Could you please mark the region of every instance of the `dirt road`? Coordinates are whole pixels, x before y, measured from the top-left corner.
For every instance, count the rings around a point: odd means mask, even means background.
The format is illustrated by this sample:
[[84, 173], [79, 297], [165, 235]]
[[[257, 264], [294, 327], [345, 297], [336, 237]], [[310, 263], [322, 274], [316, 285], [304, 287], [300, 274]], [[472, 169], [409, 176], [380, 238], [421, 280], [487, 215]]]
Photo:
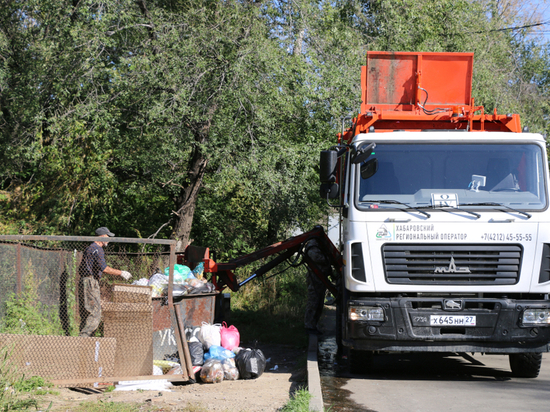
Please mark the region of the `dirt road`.
[[60, 395], [49, 395], [45, 397], [42, 406], [53, 402], [50, 411], [73, 411], [80, 403], [105, 401], [110, 402], [131, 402], [143, 405], [153, 405], [163, 411], [181, 411], [186, 407], [193, 406], [194, 410], [236, 412], [276, 411], [287, 403], [292, 393], [296, 390], [307, 385], [305, 349], [298, 349], [294, 347], [259, 343], [256, 347], [261, 348], [269, 362], [263, 375], [257, 379], [251, 380], [224, 381], [217, 384], [196, 383], [192, 384], [179, 384], [172, 387], [170, 392], [146, 391], [117, 391], [105, 393], [98, 392], [80, 391], [64, 388], [58, 390]]

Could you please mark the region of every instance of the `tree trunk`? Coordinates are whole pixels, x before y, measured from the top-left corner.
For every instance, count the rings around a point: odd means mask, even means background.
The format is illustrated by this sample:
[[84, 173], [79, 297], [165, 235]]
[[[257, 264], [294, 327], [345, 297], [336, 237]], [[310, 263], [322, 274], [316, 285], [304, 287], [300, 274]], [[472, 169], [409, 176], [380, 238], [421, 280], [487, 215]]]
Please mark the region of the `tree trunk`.
[[176, 206], [176, 221], [174, 227], [173, 238], [177, 240], [176, 248], [176, 252], [183, 252], [189, 243], [191, 229], [198, 196], [208, 161], [202, 154], [198, 146], [195, 150], [190, 163], [189, 172], [189, 179], [187, 184], [183, 186], [178, 196], [175, 200]]

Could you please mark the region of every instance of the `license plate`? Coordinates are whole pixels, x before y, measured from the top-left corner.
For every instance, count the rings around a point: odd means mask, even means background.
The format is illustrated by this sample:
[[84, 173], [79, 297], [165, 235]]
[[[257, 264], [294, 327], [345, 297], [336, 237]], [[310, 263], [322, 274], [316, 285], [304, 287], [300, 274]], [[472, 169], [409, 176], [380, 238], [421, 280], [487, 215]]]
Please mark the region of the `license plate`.
[[449, 315], [444, 316], [440, 315], [430, 315], [430, 325], [433, 326], [476, 326], [476, 316]]

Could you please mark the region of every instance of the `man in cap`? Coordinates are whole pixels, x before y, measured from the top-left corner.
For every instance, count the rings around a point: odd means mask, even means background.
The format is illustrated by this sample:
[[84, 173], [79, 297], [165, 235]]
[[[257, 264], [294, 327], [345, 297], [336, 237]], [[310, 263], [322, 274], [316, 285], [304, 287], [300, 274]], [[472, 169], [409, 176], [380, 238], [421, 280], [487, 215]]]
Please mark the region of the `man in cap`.
[[[104, 273], [113, 276], [120, 276], [126, 280], [130, 279], [133, 276], [128, 272], [112, 268], [106, 264], [103, 247], [107, 245], [109, 241], [105, 241], [96, 241], [91, 244], [84, 250], [82, 259], [79, 269], [80, 278], [79, 289], [79, 305], [81, 322], [79, 336], [93, 336], [99, 325], [101, 320], [101, 305], [99, 281]], [[100, 227], [95, 232], [97, 236], [106, 238], [116, 236], [106, 227]]]

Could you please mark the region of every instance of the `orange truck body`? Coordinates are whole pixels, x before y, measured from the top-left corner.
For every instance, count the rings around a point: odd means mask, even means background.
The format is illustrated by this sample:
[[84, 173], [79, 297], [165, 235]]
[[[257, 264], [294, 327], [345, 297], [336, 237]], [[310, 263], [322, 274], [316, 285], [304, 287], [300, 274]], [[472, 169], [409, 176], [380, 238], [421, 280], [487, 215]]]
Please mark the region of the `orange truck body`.
[[471, 96], [473, 67], [473, 53], [386, 52], [378, 52], [368, 51], [366, 58], [366, 64], [361, 71], [362, 98], [361, 113], [353, 122], [355, 127], [344, 133], [344, 142], [349, 143], [355, 135], [361, 133], [403, 130], [411, 131], [432, 130], [466, 130], [471, 132], [486, 131], [521, 132], [520, 117], [516, 114], [497, 114], [496, 108], [492, 114], [485, 114], [483, 106], [476, 106]]

